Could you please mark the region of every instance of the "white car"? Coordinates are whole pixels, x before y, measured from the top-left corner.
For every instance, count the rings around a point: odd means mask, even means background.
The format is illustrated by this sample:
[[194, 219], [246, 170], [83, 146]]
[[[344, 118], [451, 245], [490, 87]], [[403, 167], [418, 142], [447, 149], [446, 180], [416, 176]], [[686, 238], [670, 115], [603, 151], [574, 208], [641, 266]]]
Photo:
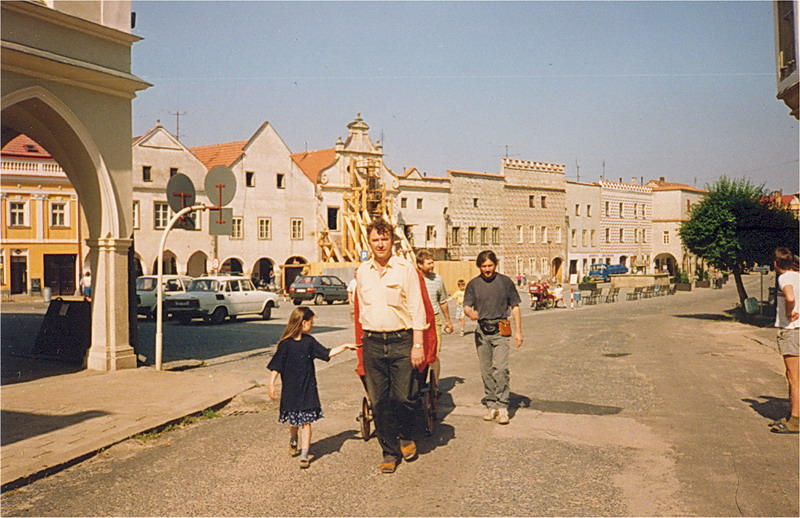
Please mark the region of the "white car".
[[220, 324], [228, 317], [233, 320], [242, 315], [259, 315], [266, 320], [271, 318], [272, 308], [279, 308], [279, 300], [276, 294], [271, 292], [256, 290], [251, 280], [238, 276], [221, 275], [195, 278], [187, 289], [186, 293], [171, 295], [166, 298], [166, 311], [182, 324], [187, 324], [194, 318], [201, 318], [213, 324]]
[[[145, 275], [137, 278], [136, 282], [137, 304], [137, 314], [146, 316], [148, 318], [155, 318], [156, 307], [157, 303], [157, 275]], [[174, 275], [168, 274], [162, 276], [163, 291], [165, 300], [168, 294], [184, 293], [191, 282], [192, 278], [188, 276]]]

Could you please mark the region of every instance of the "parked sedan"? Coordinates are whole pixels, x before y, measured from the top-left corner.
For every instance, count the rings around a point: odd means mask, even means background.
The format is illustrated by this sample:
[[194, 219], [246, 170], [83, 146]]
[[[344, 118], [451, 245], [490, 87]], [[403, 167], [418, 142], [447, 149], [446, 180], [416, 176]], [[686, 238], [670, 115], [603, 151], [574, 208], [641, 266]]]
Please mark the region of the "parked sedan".
[[305, 300], [313, 300], [315, 304], [319, 305], [324, 302], [331, 304], [336, 300], [348, 302], [347, 285], [339, 278], [332, 275], [320, 275], [316, 276], [308, 275], [304, 275], [299, 277], [289, 286], [289, 294], [294, 304], [299, 305]]
[[167, 297], [167, 310], [182, 324], [187, 324], [194, 318], [201, 318], [213, 324], [221, 324], [227, 317], [233, 320], [242, 315], [260, 315], [265, 320], [271, 319], [272, 310], [279, 307], [278, 297], [274, 293], [256, 290], [250, 280], [235, 276], [218, 275], [198, 278], [193, 281], [185, 293]]

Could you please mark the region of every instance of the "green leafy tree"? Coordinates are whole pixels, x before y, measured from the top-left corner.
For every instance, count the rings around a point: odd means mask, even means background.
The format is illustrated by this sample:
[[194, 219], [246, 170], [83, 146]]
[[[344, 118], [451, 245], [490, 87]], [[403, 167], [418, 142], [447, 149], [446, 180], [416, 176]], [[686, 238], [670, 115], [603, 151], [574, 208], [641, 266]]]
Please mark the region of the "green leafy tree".
[[780, 246], [785, 246], [797, 253], [798, 243], [798, 221], [791, 212], [781, 207], [770, 206], [760, 200], [766, 195], [764, 185], [756, 186], [747, 179], [735, 180], [723, 176], [707, 188], [708, 193], [703, 200], [692, 208], [689, 220], [682, 225], [679, 232], [685, 246], [693, 253], [702, 258], [712, 267], [730, 270], [734, 275], [741, 306], [748, 297], [741, 278], [744, 267], [754, 263], [771, 264], [773, 251]]

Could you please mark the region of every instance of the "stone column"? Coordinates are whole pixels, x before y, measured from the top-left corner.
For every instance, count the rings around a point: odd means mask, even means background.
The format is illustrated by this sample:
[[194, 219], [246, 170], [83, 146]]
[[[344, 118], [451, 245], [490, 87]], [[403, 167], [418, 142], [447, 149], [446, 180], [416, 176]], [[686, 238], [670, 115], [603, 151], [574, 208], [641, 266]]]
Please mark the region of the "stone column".
[[131, 239], [102, 238], [95, 240], [87, 240], [92, 271], [92, 338], [87, 360], [87, 369], [106, 371], [136, 367], [136, 358], [134, 350], [129, 343], [128, 296], [128, 250], [132, 243]]

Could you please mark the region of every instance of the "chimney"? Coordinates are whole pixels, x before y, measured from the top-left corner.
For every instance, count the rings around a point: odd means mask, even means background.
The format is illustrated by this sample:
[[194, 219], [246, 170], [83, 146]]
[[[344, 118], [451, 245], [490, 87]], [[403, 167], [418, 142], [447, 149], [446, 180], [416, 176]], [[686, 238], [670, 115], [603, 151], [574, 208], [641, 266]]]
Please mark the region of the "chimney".
[[637, 184], [637, 181], [635, 176], [633, 177], [631, 177], [631, 184]]
[[619, 179], [619, 183], [623, 183], [623, 180], [621, 176]]
[[666, 177], [662, 176], [660, 178], [659, 176], [659, 181], [661, 182], [665, 182], [665, 178]]

